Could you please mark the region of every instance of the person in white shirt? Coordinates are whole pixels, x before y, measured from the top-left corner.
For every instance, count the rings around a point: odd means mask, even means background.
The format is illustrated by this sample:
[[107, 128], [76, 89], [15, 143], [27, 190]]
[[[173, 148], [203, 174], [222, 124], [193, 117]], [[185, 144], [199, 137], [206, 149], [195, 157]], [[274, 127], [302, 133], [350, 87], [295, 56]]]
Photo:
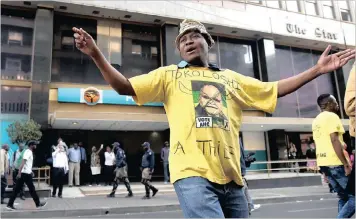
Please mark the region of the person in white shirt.
[[9, 147], [7, 144], [3, 144], [0, 150], [0, 165], [1, 183], [1, 204], [4, 204], [4, 196], [5, 190], [7, 186], [7, 176], [9, 173], [9, 168], [8, 155]]
[[115, 154], [114, 154], [109, 146], [106, 147], [106, 151], [104, 154], [105, 160], [104, 167], [104, 171], [105, 185], [108, 185], [109, 183], [110, 187], [113, 180], [113, 176], [115, 160]]
[[55, 197], [57, 192], [57, 187], [58, 189], [58, 197], [62, 199], [62, 195], [64, 180], [65, 176], [67, 173], [69, 169], [68, 164], [68, 160], [64, 145], [61, 141], [58, 145], [55, 149], [56, 150], [52, 153], [53, 163], [53, 186], [52, 197]]
[[19, 168], [18, 180], [12, 194], [7, 206], [7, 209], [11, 210], [15, 210], [14, 206], [14, 202], [17, 196], [24, 184], [26, 184], [29, 190], [29, 192], [35, 203], [37, 208], [41, 208], [45, 206], [47, 202], [41, 203], [37, 194], [35, 190], [35, 187], [33, 183], [33, 174], [32, 170], [33, 162], [33, 152], [36, 148], [38, 143], [38, 141], [34, 141], [32, 140], [28, 142], [28, 149], [25, 150], [23, 157], [22, 162]]

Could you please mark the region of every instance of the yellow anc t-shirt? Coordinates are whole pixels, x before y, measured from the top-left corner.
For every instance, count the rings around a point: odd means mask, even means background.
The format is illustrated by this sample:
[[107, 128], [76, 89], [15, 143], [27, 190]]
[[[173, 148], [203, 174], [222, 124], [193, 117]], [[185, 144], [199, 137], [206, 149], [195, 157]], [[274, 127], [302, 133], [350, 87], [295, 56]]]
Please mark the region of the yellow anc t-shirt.
[[342, 124], [340, 119], [337, 114], [330, 112], [324, 111], [317, 116], [314, 120], [312, 126], [313, 134], [313, 138], [315, 142], [316, 146], [317, 166], [334, 166], [343, 165], [336, 153], [333, 147], [331, 140], [330, 134], [334, 133], [338, 133], [340, 141], [343, 143], [343, 135], [345, 131]]
[[172, 183], [180, 179], [196, 176], [205, 178], [212, 182], [220, 184], [226, 184], [234, 180], [238, 185], [243, 185], [240, 166], [239, 132], [242, 119], [242, 108], [251, 107], [271, 113], [275, 109], [277, 101], [277, 82], [271, 83], [265, 83], [229, 70], [222, 70], [215, 68], [194, 67], [186, 65], [182, 67], [174, 65], [159, 68], [147, 74], [129, 79], [136, 93], [135, 102], [140, 105], [150, 102], [163, 102], [170, 128], [170, 148], [169, 165]]

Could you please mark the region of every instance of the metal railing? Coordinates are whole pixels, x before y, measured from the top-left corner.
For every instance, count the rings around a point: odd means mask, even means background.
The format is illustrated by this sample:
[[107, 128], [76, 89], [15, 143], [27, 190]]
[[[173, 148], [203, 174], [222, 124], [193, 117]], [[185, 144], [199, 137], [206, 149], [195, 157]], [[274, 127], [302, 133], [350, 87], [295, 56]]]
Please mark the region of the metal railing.
[[[256, 161], [250, 164], [253, 165], [259, 165], [263, 164], [267, 165], [267, 168], [263, 168], [253, 169], [247, 168], [247, 172], [264, 172], [268, 174], [268, 178], [270, 176], [271, 172], [276, 171], [291, 171], [295, 170], [298, 176], [299, 174], [299, 170], [305, 169], [308, 170], [312, 170], [313, 173], [318, 173], [319, 168], [318, 167], [315, 159], [297, 159], [293, 160], [289, 160], [269, 161]], [[312, 161], [314, 165], [310, 166], [300, 166], [284, 167], [272, 168], [271, 164], [287, 164], [287, 166], [292, 165], [296, 163], [307, 163]]]

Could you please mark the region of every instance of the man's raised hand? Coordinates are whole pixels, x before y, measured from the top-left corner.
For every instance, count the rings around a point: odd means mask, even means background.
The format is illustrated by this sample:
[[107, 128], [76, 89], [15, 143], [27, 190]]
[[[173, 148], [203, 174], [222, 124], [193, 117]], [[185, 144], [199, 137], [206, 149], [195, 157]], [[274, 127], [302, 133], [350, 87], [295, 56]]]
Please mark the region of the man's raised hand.
[[78, 49], [85, 54], [92, 57], [96, 54], [95, 53], [99, 51], [99, 50], [94, 40], [91, 35], [81, 28], [79, 28], [73, 27], [72, 29], [74, 33], [75, 43], [77, 49]]

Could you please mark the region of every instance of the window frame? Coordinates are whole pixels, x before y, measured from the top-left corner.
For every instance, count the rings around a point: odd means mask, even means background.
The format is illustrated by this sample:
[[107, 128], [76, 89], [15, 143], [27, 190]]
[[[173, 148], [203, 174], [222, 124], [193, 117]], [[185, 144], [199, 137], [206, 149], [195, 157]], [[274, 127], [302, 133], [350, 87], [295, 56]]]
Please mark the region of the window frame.
[[[18, 45], [19, 42], [20, 46], [23, 46], [23, 33], [18, 31], [10, 30], [8, 31], [8, 35], [7, 39], [8, 37], [7, 44], [10, 45]], [[21, 40], [14, 40], [10, 39], [10, 37], [11, 33], [16, 34], [14, 35], [19, 34], [21, 35]], [[17, 43], [12, 43], [12, 42], [16, 42]]]

